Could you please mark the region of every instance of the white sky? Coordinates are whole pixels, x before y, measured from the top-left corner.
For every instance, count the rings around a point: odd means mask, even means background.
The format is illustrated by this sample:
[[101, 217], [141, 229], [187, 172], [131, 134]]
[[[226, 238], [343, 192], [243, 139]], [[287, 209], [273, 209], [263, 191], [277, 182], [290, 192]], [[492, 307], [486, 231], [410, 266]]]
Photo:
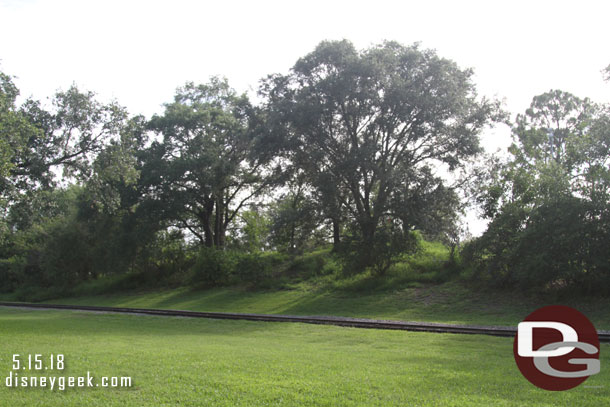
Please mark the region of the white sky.
[[[162, 111], [161, 103], [171, 101], [175, 88], [187, 81], [206, 82], [210, 75], [224, 75], [238, 91], [254, 91], [260, 78], [275, 72], [286, 73], [298, 58], [310, 52], [321, 40], [347, 38], [361, 49], [386, 39], [408, 44], [420, 41], [423, 48], [435, 48], [440, 55], [454, 60], [462, 67], [473, 67], [479, 94], [506, 99], [506, 108], [514, 114], [525, 111], [534, 95], [553, 89], [560, 89], [601, 102], [610, 102], [610, 85], [604, 82], [600, 71], [610, 64], [610, 1], [352, 1], [178, 1], [142, 1], [0, 0], [0, 71], [17, 76], [16, 82], [23, 95], [43, 100], [59, 88], [67, 89], [74, 81], [81, 88], [97, 92], [103, 100], [115, 98], [133, 113], [151, 115]], [[482, 139], [490, 152], [511, 142], [505, 127], [486, 132]], [[479, 222], [472, 222], [472, 231], [477, 235], [484, 226]]]

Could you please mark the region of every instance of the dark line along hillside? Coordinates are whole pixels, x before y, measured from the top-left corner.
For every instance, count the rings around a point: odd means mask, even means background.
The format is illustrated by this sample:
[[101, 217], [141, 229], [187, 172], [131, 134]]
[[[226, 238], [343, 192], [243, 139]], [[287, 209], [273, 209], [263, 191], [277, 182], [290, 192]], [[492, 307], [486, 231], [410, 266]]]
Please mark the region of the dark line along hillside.
[[[438, 323], [379, 320], [329, 316], [301, 316], [212, 312], [159, 309], [90, 306], [12, 302], [0, 302], [0, 306], [43, 309], [66, 310], [120, 313], [147, 315], [201, 318], [242, 320], [272, 322], [288, 322], [331, 325], [348, 327], [378, 329], [386, 329], [412, 331], [443, 333], [470, 334], [480, 334], [507, 337], [513, 337], [516, 332], [516, 327], [488, 326], [444, 324]], [[599, 341], [604, 342], [610, 342], [610, 332], [604, 331], [598, 331]]]

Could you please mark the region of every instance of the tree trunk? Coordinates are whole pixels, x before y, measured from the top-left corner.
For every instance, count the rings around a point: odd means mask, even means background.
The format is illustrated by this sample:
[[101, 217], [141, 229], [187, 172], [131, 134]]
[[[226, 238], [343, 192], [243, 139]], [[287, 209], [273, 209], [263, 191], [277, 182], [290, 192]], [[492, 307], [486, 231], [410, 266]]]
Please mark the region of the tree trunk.
[[204, 209], [199, 212], [198, 216], [201, 223], [203, 227], [204, 235], [204, 241], [206, 247], [213, 247], [214, 243], [214, 236], [211, 223], [211, 217], [213, 212], [214, 206], [214, 199], [206, 199]]
[[372, 220], [374, 219], [366, 219], [361, 225], [361, 229], [363, 240], [365, 243], [369, 244], [373, 243], [376, 227], [376, 223]]
[[291, 222], [290, 235], [289, 252], [293, 254], [296, 250], [295, 243], [295, 222]]
[[373, 264], [374, 260], [375, 241], [376, 223], [373, 218], [367, 218], [361, 225], [361, 230], [363, 237], [361, 250], [361, 254], [362, 264], [361, 265], [363, 269]]
[[340, 224], [337, 218], [332, 218], [333, 234], [333, 251], [338, 251], [340, 243]]
[[224, 194], [224, 190], [221, 190], [216, 200], [215, 226], [214, 229], [214, 245], [219, 249], [224, 249], [225, 239], [225, 211]]
[[202, 220], [202, 223], [204, 231], [204, 239], [205, 237], [204, 243], [206, 247], [213, 247], [214, 245], [214, 239], [209, 217], [205, 216], [204, 216]]

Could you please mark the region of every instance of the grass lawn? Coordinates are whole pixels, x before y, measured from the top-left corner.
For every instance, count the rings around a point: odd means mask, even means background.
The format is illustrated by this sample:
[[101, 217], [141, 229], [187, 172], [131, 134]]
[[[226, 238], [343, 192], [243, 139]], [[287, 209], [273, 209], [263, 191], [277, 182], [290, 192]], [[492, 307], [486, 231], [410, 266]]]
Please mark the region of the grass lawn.
[[[3, 406], [254, 406], [280, 405], [363, 406], [497, 406], [603, 406], [610, 402], [610, 345], [601, 345], [602, 371], [577, 388], [566, 392], [548, 392], [536, 388], [522, 377], [512, 358], [512, 339], [481, 336], [382, 331], [286, 323], [271, 323], [83, 313], [66, 311], [33, 311], [2, 308], [0, 312], [0, 379], [0, 399]], [[25, 388], [5, 388], [4, 381], [12, 366], [12, 354], [64, 354], [66, 361], [65, 375], [85, 375], [88, 370], [94, 376], [132, 376], [134, 387], [119, 389], [95, 388], [56, 390]]]
[[610, 329], [610, 299], [573, 299], [569, 300], [525, 297], [517, 294], [475, 290], [456, 281], [440, 284], [418, 284], [417, 286], [365, 291], [359, 291], [347, 285], [339, 287], [318, 287], [306, 282], [281, 290], [252, 290], [236, 287], [195, 290], [184, 288], [169, 290], [143, 291], [60, 299], [48, 302], [68, 304], [93, 305], [231, 312], [307, 315], [331, 315], [415, 321], [444, 322], [448, 323], [514, 326], [535, 309], [545, 305], [559, 304], [571, 306], [581, 311], [593, 322], [597, 329]]

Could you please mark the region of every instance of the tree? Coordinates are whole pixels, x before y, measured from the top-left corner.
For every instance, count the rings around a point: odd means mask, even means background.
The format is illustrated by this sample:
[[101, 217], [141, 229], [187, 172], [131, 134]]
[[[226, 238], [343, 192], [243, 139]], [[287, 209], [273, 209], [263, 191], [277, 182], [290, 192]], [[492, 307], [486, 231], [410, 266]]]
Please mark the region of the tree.
[[16, 99], [19, 94], [19, 90], [13, 82], [11, 77], [1, 72], [0, 73], [0, 199], [7, 200], [12, 190], [14, 172], [19, 162], [18, 156], [23, 153], [29, 140], [33, 138], [41, 137], [40, 130], [35, 127], [28, 119], [25, 113], [20, 110], [16, 104]]
[[607, 201], [610, 192], [608, 182], [608, 151], [610, 151], [610, 132], [608, 132], [608, 109], [587, 100], [579, 98], [569, 93], [557, 90], [534, 97], [530, 107], [523, 115], [518, 115], [513, 130], [514, 142], [509, 148], [512, 158], [502, 166], [497, 166], [495, 176], [491, 177], [493, 190], [500, 182], [504, 194], [495, 193], [496, 199], [495, 207], [501, 207], [503, 202], [517, 202], [525, 208], [532, 208], [561, 195], [573, 195], [592, 200]]
[[16, 110], [15, 102], [19, 92], [9, 76], [0, 71], [0, 177], [3, 179], [10, 174], [13, 164], [13, 158], [15, 154], [15, 150], [19, 149], [22, 143], [22, 138], [19, 130], [23, 127], [27, 127], [28, 123], [24, 119]]
[[298, 173], [287, 182], [287, 191], [270, 205], [270, 235], [271, 241], [278, 250], [287, 252], [293, 254], [298, 253], [302, 253], [306, 246], [306, 243], [311, 240], [315, 230], [322, 222], [320, 214], [320, 206], [311, 195], [311, 190], [306, 183], [303, 173]]
[[154, 200], [162, 203], [165, 219], [175, 221], [174, 226], [189, 230], [203, 245], [224, 248], [227, 227], [249, 200], [263, 191], [272, 182], [266, 167], [268, 156], [255, 154], [257, 111], [250, 103], [245, 95], [237, 95], [225, 79], [213, 78], [208, 84], [200, 85], [189, 83], [179, 89], [172, 103], [166, 105], [164, 115], [151, 118], [149, 128], [162, 137], [162, 141], [153, 143], [148, 151], [149, 156], [142, 170], [142, 176], [149, 186], [149, 195]]
[[48, 188], [54, 185], [57, 175], [57, 169], [62, 169], [66, 178], [87, 179], [90, 174], [91, 164], [97, 154], [111, 139], [116, 138], [126, 124], [127, 111], [116, 103], [102, 104], [95, 99], [95, 94], [91, 92], [82, 92], [74, 85], [66, 91], [58, 91], [52, 101], [52, 110], [46, 110], [40, 102], [28, 99], [18, 108], [15, 103], [19, 91], [7, 75], [0, 73], [0, 192], [6, 199], [15, 200], [19, 195], [37, 188]]
[[130, 119], [117, 137], [101, 149], [91, 164], [91, 175], [87, 181], [86, 185], [94, 204], [102, 211], [111, 214], [138, 203], [137, 190], [137, 183], [140, 174], [138, 156], [145, 140], [143, 136], [145, 126], [143, 117], [138, 116]]
[[242, 225], [241, 229], [242, 233], [241, 240], [242, 247], [250, 253], [257, 253], [263, 250], [268, 246], [269, 224], [269, 220], [265, 213], [259, 208], [254, 208], [246, 211], [242, 211], [240, 218]]
[[[480, 151], [477, 133], [491, 120], [496, 106], [485, 100], [478, 100], [471, 79], [472, 71], [459, 69], [452, 61], [438, 57], [434, 51], [422, 50], [416, 45], [406, 47], [394, 42], [387, 42], [359, 52], [349, 41], [321, 42], [313, 52], [298, 60], [288, 75], [275, 75], [266, 79], [261, 91], [267, 100], [267, 109], [274, 140], [285, 140], [284, 150], [293, 163], [308, 174], [310, 182], [325, 199], [330, 217], [333, 207], [344, 207], [357, 226], [362, 244], [361, 250], [371, 254], [376, 234], [384, 217], [399, 217], [405, 232], [416, 225], [418, 218], [427, 212], [428, 207], [414, 205], [408, 192], [417, 189], [422, 180], [432, 177], [431, 167], [442, 162], [450, 171]], [[420, 188], [421, 194], [437, 190]]]
[[610, 115], [607, 108], [563, 91], [556, 90], [534, 97], [530, 107], [523, 115], [518, 115], [513, 130], [514, 143], [509, 148], [512, 157], [505, 163], [495, 163], [487, 175], [480, 201], [484, 204], [486, 214], [492, 221], [483, 235], [466, 250], [466, 256], [476, 269], [489, 275], [497, 283], [539, 288], [558, 283], [592, 287], [610, 277], [607, 248], [610, 243]]

